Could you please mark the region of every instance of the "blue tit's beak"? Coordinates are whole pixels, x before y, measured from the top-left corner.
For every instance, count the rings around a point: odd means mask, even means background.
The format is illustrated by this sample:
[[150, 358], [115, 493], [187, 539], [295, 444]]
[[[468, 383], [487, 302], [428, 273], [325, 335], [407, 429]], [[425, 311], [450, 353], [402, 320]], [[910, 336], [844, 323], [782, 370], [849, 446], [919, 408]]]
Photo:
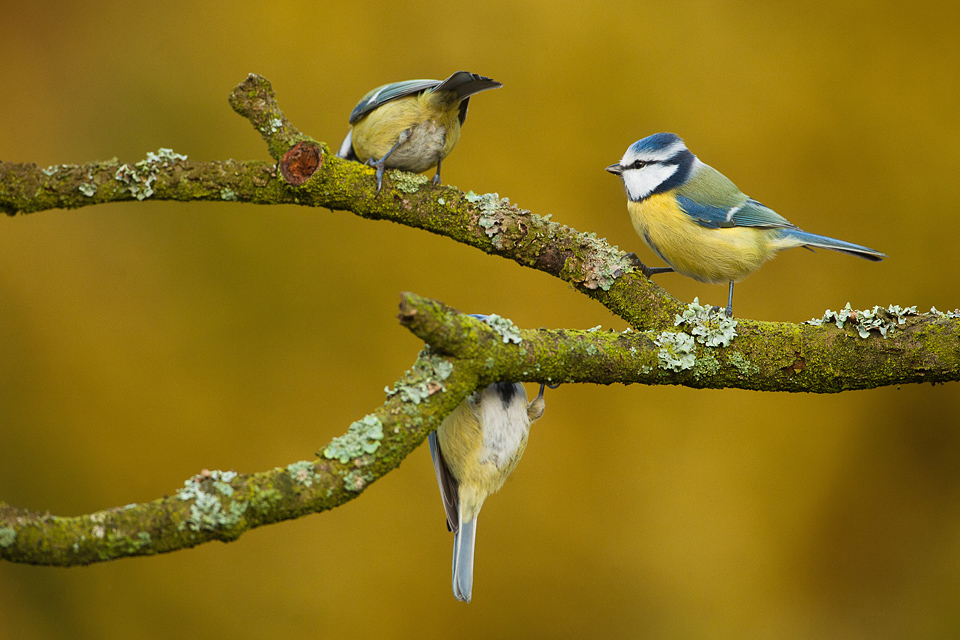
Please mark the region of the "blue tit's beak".
[[606, 171], [616, 175], [621, 175], [623, 170], [620, 164], [619, 163], [613, 164], [605, 168]]

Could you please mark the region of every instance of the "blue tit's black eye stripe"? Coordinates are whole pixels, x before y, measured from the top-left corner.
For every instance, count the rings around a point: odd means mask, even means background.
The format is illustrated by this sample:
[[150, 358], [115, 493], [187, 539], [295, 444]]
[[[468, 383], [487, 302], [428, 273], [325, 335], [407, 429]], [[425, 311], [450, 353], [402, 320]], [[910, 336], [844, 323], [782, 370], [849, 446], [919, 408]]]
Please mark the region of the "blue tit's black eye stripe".
[[631, 169], [639, 169], [649, 164], [647, 161], [636, 159], [630, 166]]

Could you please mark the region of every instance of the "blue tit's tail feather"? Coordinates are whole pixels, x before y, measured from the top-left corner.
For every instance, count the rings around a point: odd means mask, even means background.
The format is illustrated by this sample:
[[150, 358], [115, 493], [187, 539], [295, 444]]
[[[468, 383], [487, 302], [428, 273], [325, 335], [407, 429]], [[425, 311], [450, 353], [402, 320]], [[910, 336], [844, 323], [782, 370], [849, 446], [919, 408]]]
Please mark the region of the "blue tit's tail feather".
[[482, 91], [501, 87], [502, 83], [480, 75], [464, 71], [457, 71], [430, 91], [434, 92], [455, 91], [458, 100]]
[[880, 261], [888, 256], [870, 248], [840, 240], [807, 232], [797, 229], [786, 228], [781, 230], [783, 236], [800, 241], [803, 246], [828, 249], [874, 261]]
[[469, 603], [472, 596], [472, 589], [477, 516], [475, 515], [471, 521], [461, 522], [458, 530], [455, 535], [452, 574], [452, 584], [454, 595], [458, 600]]
[[459, 108], [458, 120], [462, 126], [465, 122], [469, 104], [469, 97], [482, 91], [501, 87], [502, 83], [480, 75], [464, 71], [458, 71], [430, 91], [434, 93], [441, 92], [453, 92], [454, 99], [445, 98], [454, 104], [459, 103]]

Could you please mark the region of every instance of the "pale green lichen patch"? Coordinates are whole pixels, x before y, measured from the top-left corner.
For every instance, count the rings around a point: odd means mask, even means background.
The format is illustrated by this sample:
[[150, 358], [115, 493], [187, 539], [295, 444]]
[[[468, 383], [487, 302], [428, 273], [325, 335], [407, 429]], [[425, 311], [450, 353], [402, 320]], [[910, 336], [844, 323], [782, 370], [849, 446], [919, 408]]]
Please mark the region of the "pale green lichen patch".
[[98, 187], [94, 184], [88, 183], [83, 183], [77, 188], [84, 196], [91, 197], [95, 195]]
[[479, 195], [471, 191], [465, 194], [465, 199], [479, 208], [478, 225], [483, 228], [487, 237], [491, 238], [494, 246], [500, 249], [504, 248], [502, 233], [507, 230], [507, 214], [512, 213], [509, 198], [500, 198], [499, 193], [490, 193]]
[[875, 306], [869, 310], [854, 310], [848, 302], [844, 308], [836, 312], [828, 309], [820, 319], [813, 319], [805, 322], [805, 324], [820, 326], [826, 322], [834, 322], [838, 328], [842, 329], [848, 324], [855, 328], [861, 338], [867, 338], [873, 330], [878, 331], [884, 338], [899, 325], [903, 325], [906, 321], [906, 317], [919, 315], [916, 306], [903, 308], [898, 305], [891, 305], [886, 308]]
[[48, 176], [52, 176], [58, 172], [60, 168], [60, 165], [53, 165], [41, 170], [44, 174]]
[[344, 487], [347, 491], [358, 493], [362, 491], [370, 481], [370, 477], [356, 470], [348, 473], [343, 477]]
[[238, 199], [236, 193], [231, 188], [225, 187], [220, 190], [220, 196], [222, 200], [229, 201], [235, 201]]
[[342, 463], [346, 463], [365, 454], [373, 453], [378, 449], [384, 436], [383, 425], [379, 418], [373, 414], [369, 414], [363, 418], [351, 424], [347, 433], [342, 436], [333, 439], [329, 445], [323, 450], [323, 456], [329, 459], [337, 459]]
[[0, 547], [6, 548], [12, 546], [16, 540], [17, 534], [16, 530], [10, 527], [0, 528]]
[[297, 484], [308, 487], [311, 487], [315, 481], [319, 481], [320, 476], [316, 473], [315, 468], [313, 463], [308, 461], [301, 461], [290, 464], [286, 468], [287, 472], [290, 478]]
[[654, 341], [657, 346], [661, 347], [658, 352], [659, 367], [666, 370], [679, 371], [693, 368], [696, 360], [695, 354], [696, 344], [694, 339], [691, 335], [684, 333], [661, 332]]
[[728, 361], [741, 375], [748, 376], [752, 376], [758, 374], [760, 371], [759, 367], [755, 365], [738, 352], [733, 352], [728, 356]]
[[[201, 473], [186, 480], [183, 487], [176, 493], [179, 499], [185, 501], [193, 500], [190, 510], [190, 516], [180, 525], [180, 529], [187, 528], [193, 531], [227, 529], [231, 528], [237, 524], [249, 505], [247, 501], [237, 500], [230, 500], [228, 505], [224, 503], [234, 494], [234, 489], [229, 483], [238, 476], [233, 470], [225, 472], [216, 470]], [[203, 485], [208, 484], [214, 491], [208, 491]]]
[[608, 291], [617, 279], [634, 270], [633, 262], [617, 246], [609, 244], [605, 238], [600, 238], [594, 233], [578, 233], [575, 238], [580, 250], [565, 261], [562, 273], [572, 281], [583, 285], [586, 289]]
[[504, 318], [496, 314], [492, 314], [483, 317], [482, 320], [496, 332], [501, 338], [503, 343], [509, 343], [520, 344], [522, 341], [519, 328], [510, 319]]
[[[120, 531], [112, 530], [106, 535], [105, 546], [102, 542], [97, 548], [97, 553], [100, 558], [104, 560], [115, 558], [119, 555], [129, 555], [138, 554], [145, 549], [149, 549], [153, 544], [151, 536], [148, 532], [139, 532], [134, 536], [128, 535]], [[74, 550], [78, 552], [79, 548], [75, 543]]]
[[428, 183], [429, 179], [422, 175], [407, 172], [394, 169], [388, 173], [389, 177], [393, 180], [396, 188], [405, 193], [411, 194], [417, 192], [420, 188]]
[[729, 346], [733, 339], [737, 335], [736, 328], [738, 323], [735, 319], [726, 317], [722, 311], [714, 307], [699, 305], [699, 299], [695, 298], [693, 302], [687, 305], [683, 313], [675, 316], [675, 326], [686, 326], [699, 343], [709, 347]]
[[414, 404], [418, 404], [436, 392], [446, 390], [443, 382], [453, 373], [453, 364], [442, 357], [432, 352], [428, 349], [423, 349], [419, 355], [418, 362], [413, 369], [406, 374], [406, 379], [397, 382], [394, 388], [385, 387], [384, 391], [388, 398], [398, 394], [402, 401]]
[[188, 156], [176, 153], [172, 149], [161, 148], [156, 153], [148, 152], [146, 159], [138, 162], [133, 165], [123, 164], [118, 168], [114, 175], [115, 179], [124, 184], [131, 194], [139, 200], [143, 200], [153, 195], [153, 186], [161, 169], [177, 161], [186, 160]]
[[254, 510], [261, 513], [269, 512], [274, 506], [282, 501], [283, 497], [282, 493], [277, 489], [272, 487], [266, 488], [262, 488], [258, 486], [254, 486], [252, 495], [250, 501], [250, 507]]
[[934, 316], [940, 318], [946, 318], [955, 319], [960, 318], [960, 309], [956, 309], [951, 311], [942, 312], [932, 306], [929, 313]]
[[702, 377], [708, 377], [716, 375], [720, 369], [720, 364], [718, 360], [710, 354], [696, 359], [695, 364], [693, 369], [694, 375], [698, 380]]

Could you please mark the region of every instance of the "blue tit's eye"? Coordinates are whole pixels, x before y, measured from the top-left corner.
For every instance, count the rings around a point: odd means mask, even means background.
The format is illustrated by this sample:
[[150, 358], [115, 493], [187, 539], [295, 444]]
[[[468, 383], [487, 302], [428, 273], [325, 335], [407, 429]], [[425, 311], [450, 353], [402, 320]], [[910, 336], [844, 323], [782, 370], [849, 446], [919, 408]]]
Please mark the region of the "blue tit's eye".
[[637, 159], [630, 166], [630, 168], [635, 169], [639, 169], [649, 164], [645, 161]]

